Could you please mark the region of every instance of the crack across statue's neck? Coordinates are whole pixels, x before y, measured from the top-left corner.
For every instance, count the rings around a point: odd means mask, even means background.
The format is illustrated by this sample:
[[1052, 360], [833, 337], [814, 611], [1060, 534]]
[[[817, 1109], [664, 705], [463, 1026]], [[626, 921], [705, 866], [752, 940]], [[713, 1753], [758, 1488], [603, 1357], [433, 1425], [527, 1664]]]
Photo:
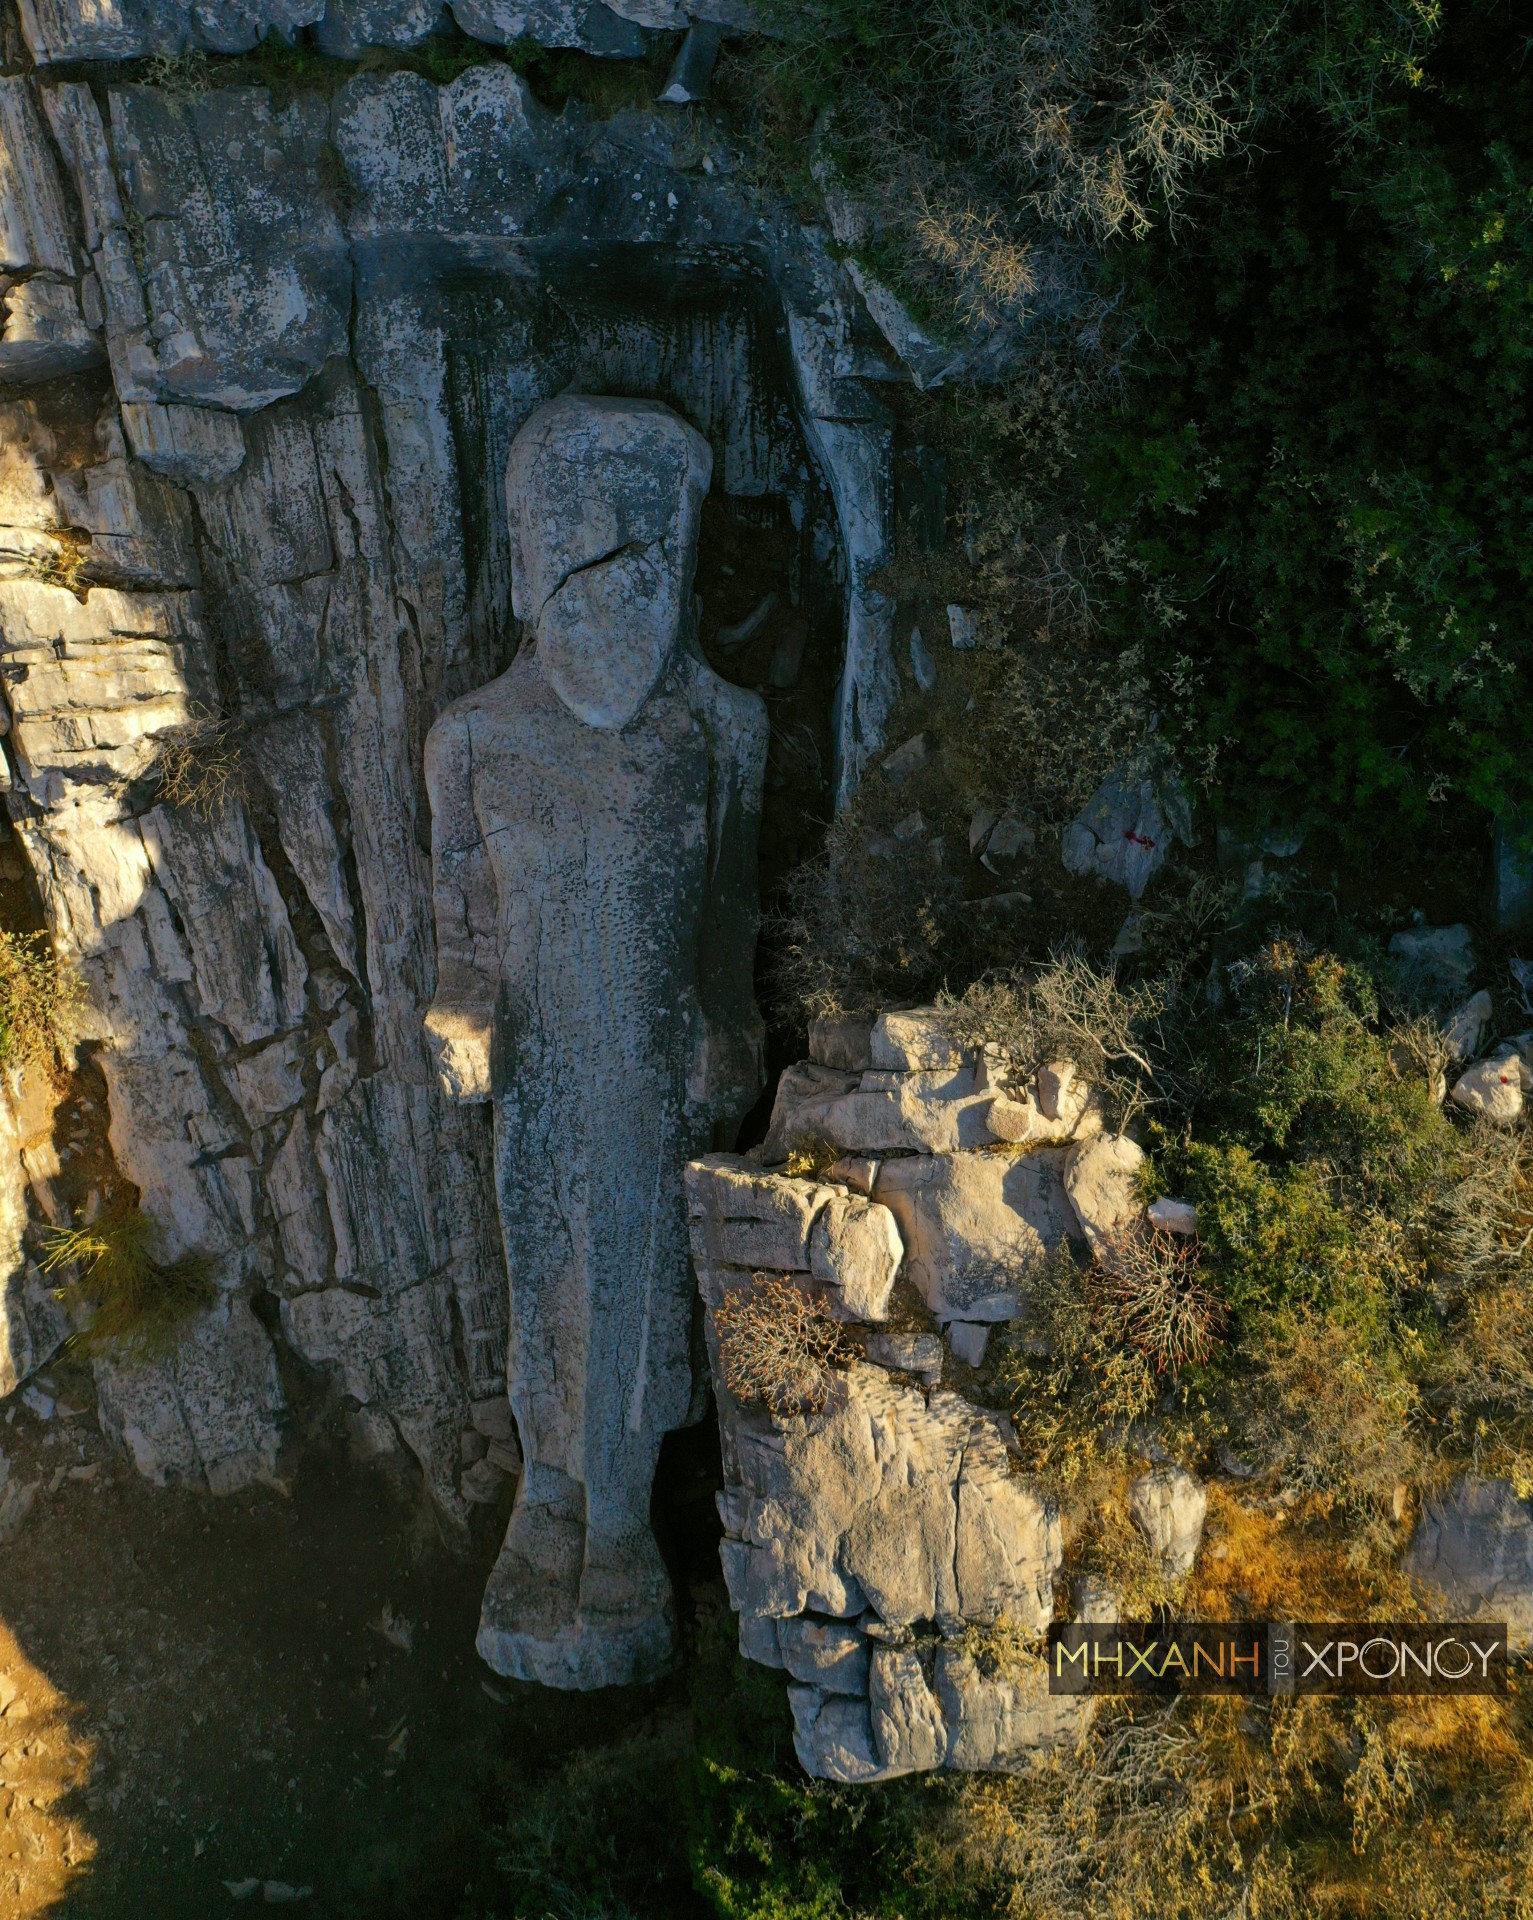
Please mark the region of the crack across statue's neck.
[[[657, 549], [645, 548], [634, 555], [631, 549], [598, 567], [580, 572], [544, 609], [534, 635], [533, 658], [540, 676], [572, 715], [602, 731], [621, 731], [639, 715], [677, 654], [681, 620], [672, 617], [672, 597], [663, 581], [655, 592], [646, 576], [664, 568], [665, 557], [651, 558]], [[603, 576], [594, 592], [584, 586], [595, 576]]]

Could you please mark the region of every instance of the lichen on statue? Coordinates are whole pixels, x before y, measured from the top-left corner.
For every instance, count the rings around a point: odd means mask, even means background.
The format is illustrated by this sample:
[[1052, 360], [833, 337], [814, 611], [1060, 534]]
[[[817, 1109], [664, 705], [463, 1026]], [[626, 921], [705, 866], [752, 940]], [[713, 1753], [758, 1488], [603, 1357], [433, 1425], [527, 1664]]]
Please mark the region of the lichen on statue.
[[681, 1166], [737, 1125], [761, 1086], [761, 1025], [750, 991], [758, 913], [754, 862], [768, 729], [762, 700], [714, 676], [690, 640], [691, 588], [701, 507], [713, 464], [707, 442], [665, 405], [566, 394], [539, 408], [516, 435], [506, 473], [515, 609], [526, 639], [507, 673], [443, 711], [427, 740], [439, 978], [426, 1029], [447, 1091], [493, 1105], [496, 1182], [510, 1284], [509, 1390], [527, 1466], [485, 1598], [478, 1647], [496, 1671], [567, 1688], [629, 1683], [654, 1677], [671, 1659], [675, 1626], [668, 1580], [648, 1520], [662, 1436], [685, 1422], [691, 1398], [691, 1284]]

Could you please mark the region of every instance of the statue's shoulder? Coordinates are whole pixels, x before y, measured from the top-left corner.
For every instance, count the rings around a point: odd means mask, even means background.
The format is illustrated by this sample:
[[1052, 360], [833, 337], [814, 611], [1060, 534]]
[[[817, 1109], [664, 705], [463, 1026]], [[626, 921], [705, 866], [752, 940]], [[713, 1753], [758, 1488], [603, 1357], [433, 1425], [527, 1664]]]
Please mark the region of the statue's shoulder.
[[734, 685], [715, 672], [700, 655], [689, 650], [682, 655], [679, 665], [682, 688], [689, 705], [716, 738], [721, 738], [740, 757], [750, 761], [765, 754], [769, 733], [769, 719], [765, 701], [759, 693]]
[[463, 694], [444, 707], [432, 723], [427, 736], [441, 740], [489, 725], [500, 731], [514, 730], [521, 716], [538, 713], [550, 703], [544, 679], [533, 669], [530, 650], [524, 648], [502, 674], [481, 686]]

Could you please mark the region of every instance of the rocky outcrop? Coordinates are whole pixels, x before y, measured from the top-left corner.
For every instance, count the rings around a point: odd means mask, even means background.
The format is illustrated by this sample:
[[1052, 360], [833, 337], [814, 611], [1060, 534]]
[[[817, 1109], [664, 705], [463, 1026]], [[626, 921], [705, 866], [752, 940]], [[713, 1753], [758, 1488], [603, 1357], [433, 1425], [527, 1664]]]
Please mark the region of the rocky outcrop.
[[[448, 16], [442, 0], [18, 0], [22, 31], [29, 51], [40, 65], [81, 61], [124, 61], [155, 55], [175, 56], [190, 48], [225, 54], [249, 52], [270, 35], [289, 40], [298, 29], [312, 27], [323, 50], [353, 59], [373, 48], [395, 50], [416, 46]], [[494, 45], [508, 45], [524, 39], [609, 57], [637, 57], [645, 51], [644, 29], [678, 29], [692, 17], [743, 25], [749, 10], [735, 0], [609, 0], [452, 0], [451, 16], [461, 31]]]
[[1130, 1489], [1130, 1510], [1161, 1570], [1171, 1578], [1179, 1578], [1191, 1570], [1200, 1544], [1207, 1507], [1207, 1494], [1193, 1475], [1179, 1467], [1158, 1467], [1138, 1478]]
[[1507, 1481], [1463, 1476], [1427, 1503], [1403, 1563], [1403, 1570], [1436, 1601], [1445, 1602], [1454, 1618], [1506, 1621], [1513, 1651], [1533, 1648], [1533, 1510]]
[[[975, 1089], [983, 1063], [955, 1042], [934, 1009], [913, 1009], [867, 1024], [819, 1022], [811, 1061], [782, 1076], [770, 1139], [756, 1158], [704, 1157], [687, 1169], [693, 1256], [706, 1309], [725, 1465], [723, 1561], [744, 1655], [788, 1672], [799, 1760], [815, 1776], [854, 1783], [934, 1768], [1011, 1769], [1078, 1737], [1088, 1705], [1049, 1697], [1041, 1657], [1026, 1646], [1051, 1621], [1062, 1550], [1057, 1513], [1013, 1463], [1010, 1421], [944, 1385], [943, 1327], [955, 1361], [978, 1364], [988, 1324], [1026, 1318], [1030, 1282], [1046, 1252], [1080, 1230], [1063, 1184], [1066, 1149], [960, 1146], [955, 1128], [923, 1123], [894, 1137], [887, 1116], [998, 1097]], [[847, 1329], [848, 1361], [825, 1376], [823, 1406], [793, 1413], [751, 1395], [730, 1356], [728, 1327], [765, 1270], [817, 1296]], [[819, 1178], [792, 1177], [760, 1166], [793, 1140], [828, 1134], [847, 1154]]]
[[1184, 792], [1174, 778], [1140, 774], [1126, 768], [1111, 775], [1065, 830], [1061, 842], [1062, 863], [1072, 873], [1122, 885], [1136, 901], [1169, 857], [1176, 841], [1192, 844], [1190, 805]]

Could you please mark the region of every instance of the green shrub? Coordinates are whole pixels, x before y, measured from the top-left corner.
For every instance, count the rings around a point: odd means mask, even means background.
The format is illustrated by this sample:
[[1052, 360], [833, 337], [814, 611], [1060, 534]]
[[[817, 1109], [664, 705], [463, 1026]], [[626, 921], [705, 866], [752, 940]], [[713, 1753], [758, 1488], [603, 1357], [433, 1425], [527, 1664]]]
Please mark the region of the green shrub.
[[1247, 822], [1263, 811], [1328, 821], [1359, 843], [1395, 846], [1452, 805], [1488, 814], [1523, 805], [1533, 792], [1515, 721], [1527, 696], [1533, 565], [1523, 533], [1533, 508], [1533, 435], [1527, 398], [1533, 359], [1533, 80], [1516, 25], [1501, 8], [1466, 0], [1444, 10], [1429, 56], [1388, 62], [1367, 116], [1341, 115], [1351, 136], [1337, 146], [1321, 95], [1302, 113], [1303, 88], [1269, 111], [1259, 159], [1211, 182], [1193, 229], [1118, 255], [1111, 269], [1121, 306], [1139, 326], [1122, 404], [1086, 462], [1088, 494], [1126, 552], [1113, 626], [1156, 659], [1167, 726], [1222, 810]]

